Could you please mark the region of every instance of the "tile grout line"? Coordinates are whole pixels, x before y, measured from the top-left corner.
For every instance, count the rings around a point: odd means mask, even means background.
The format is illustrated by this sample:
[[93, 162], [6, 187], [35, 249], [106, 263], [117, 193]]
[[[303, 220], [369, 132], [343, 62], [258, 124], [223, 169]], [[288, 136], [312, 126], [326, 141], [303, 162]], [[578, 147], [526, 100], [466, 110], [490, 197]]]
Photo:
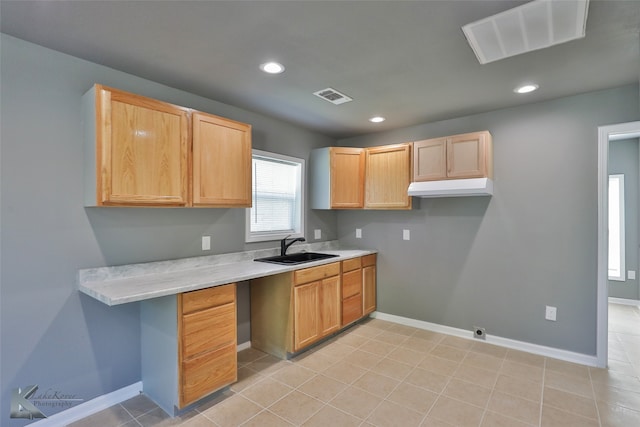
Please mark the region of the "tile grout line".
[[542, 377], [542, 387], [540, 399], [540, 403], [539, 416], [538, 426], [541, 427], [542, 425], [544, 400], [545, 396], [544, 394], [545, 392], [546, 373], [547, 365], [547, 357], [544, 358]]
[[592, 392], [592, 396], [596, 411], [598, 422], [599, 427], [602, 427], [602, 420], [600, 414], [600, 410], [597, 401], [593, 379], [590, 368], [589, 370], [588, 370], [590, 383]]
[[[313, 369], [305, 367], [305, 366], [295, 362], [291, 362], [291, 364], [310, 371], [314, 373], [313, 376], [299, 384], [298, 386], [294, 387], [281, 381], [276, 378], [272, 378], [272, 375], [286, 368], [282, 368], [272, 373], [265, 378], [270, 378], [275, 381], [292, 388], [292, 390], [270, 404], [269, 407], [263, 407], [263, 409], [290, 423], [290, 421], [269, 409], [270, 407], [279, 402], [294, 392], [298, 392], [312, 399], [322, 403], [321, 407], [302, 422], [302, 424], [309, 421], [314, 416], [321, 411], [324, 407], [328, 405], [328, 402], [324, 402], [312, 396], [300, 389], [303, 386], [309, 382], [314, 378], [322, 374], [322, 373]], [[259, 403], [252, 400], [243, 394], [243, 397], [261, 406]], [[337, 360], [324, 370], [335, 365], [341, 361]], [[315, 350], [307, 356], [309, 356], [321, 350], [321, 348]], [[321, 355], [327, 357], [326, 355]], [[254, 417], [258, 415], [257, 413]]]
[[506, 354], [505, 352], [505, 357], [501, 360], [500, 366], [497, 372], [496, 378], [492, 387], [488, 398], [484, 408], [483, 413], [480, 420], [479, 426], [482, 426], [483, 423], [489, 409], [488, 409], [494, 394], [498, 380], [500, 376], [500, 372], [503, 366], [506, 359]]
[[121, 426], [131, 421], [132, 420], [136, 421], [136, 423], [138, 423], [135, 416], [125, 407], [120, 403], [117, 405], [120, 406], [131, 418], [132, 419], [118, 425]]
[[[374, 339], [378, 336], [381, 335], [383, 330], [377, 328], [369, 327], [373, 329], [379, 330], [378, 334], [372, 336], [368, 336], [358, 335], [356, 330], [353, 331], [356, 335], [367, 339], [368, 341], [362, 344], [356, 348], [353, 352], [359, 350], [372, 355], [377, 356], [381, 356], [363, 349], [362, 348], [365, 344]], [[374, 407], [361, 422], [360, 425], [361, 426], [368, 422], [369, 417], [378, 409], [386, 399], [384, 396], [379, 404]], [[361, 388], [355, 385], [356, 382], [367, 374], [367, 373], [372, 372], [371, 368], [363, 368], [367, 371], [361, 375], [349, 385], [355, 387], [368, 393], [368, 391]], [[399, 384], [389, 393], [390, 394], [397, 388]], [[377, 394], [369, 393], [377, 397]], [[359, 419], [360, 418], [352, 414], [351, 415]], [[382, 360], [384, 360], [385, 356], [382, 356]], [[386, 375], [385, 378], [389, 378]], [[406, 341], [406, 339], [402, 342]], [[395, 346], [398, 347], [398, 345]]]
[[[364, 418], [361, 424], [362, 425], [367, 422], [372, 423], [369, 421], [367, 421], [376, 410], [386, 401], [400, 406], [406, 409], [413, 410], [403, 405], [399, 405], [399, 404], [387, 399], [413, 372], [417, 369], [419, 364], [414, 366], [408, 365], [402, 362], [394, 360], [389, 358], [388, 355], [392, 353], [399, 348], [407, 348], [401, 345], [406, 342], [409, 338], [415, 336], [415, 331], [410, 335], [398, 334], [388, 329], [384, 329], [383, 332], [393, 333], [400, 336], [404, 336], [406, 338], [397, 344], [394, 344], [383, 341], [378, 341], [387, 344], [394, 345], [393, 349], [384, 355], [375, 354], [363, 349], [362, 351], [366, 352], [373, 355], [382, 357], [378, 364], [385, 360], [385, 359], [411, 367], [411, 370], [404, 376], [402, 380], [398, 380], [398, 384], [384, 397], [382, 398], [381, 402], [372, 409], [365, 419]], [[431, 410], [437, 399], [436, 399], [429, 409], [425, 413], [421, 419], [419, 424], [422, 424]], [[367, 369], [368, 372], [372, 372], [390, 379], [397, 380], [394, 378], [377, 372], [373, 372], [372, 369]], [[375, 337], [381, 336], [382, 332], [369, 338], [369, 340], [375, 340]], [[366, 373], [358, 377], [362, 378]], [[357, 380], [352, 383], [352, 385], [355, 384]], [[362, 390], [360, 387], [353, 385]], [[419, 388], [424, 389], [423, 386]], [[359, 347], [360, 349], [364, 344]], [[368, 390], [363, 390], [366, 392]], [[439, 342], [443, 340], [441, 339]]]

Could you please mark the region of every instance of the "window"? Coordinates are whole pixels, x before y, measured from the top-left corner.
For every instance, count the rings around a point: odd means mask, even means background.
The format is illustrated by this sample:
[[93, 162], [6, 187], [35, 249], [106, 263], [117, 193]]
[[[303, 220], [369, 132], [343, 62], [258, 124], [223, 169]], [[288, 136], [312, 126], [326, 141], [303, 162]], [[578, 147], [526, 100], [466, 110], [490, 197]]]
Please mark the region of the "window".
[[303, 196], [305, 169], [305, 161], [301, 159], [261, 151], [253, 149], [252, 164], [252, 207], [247, 209], [246, 232], [246, 242], [252, 242], [274, 240], [279, 240], [289, 235], [293, 237], [304, 237], [304, 215]]
[[609, 236], [608, 257], [608, 272], [609, 280], [625, 281], [625, 218], [624, 187], [624, 175], [618, 174], [616, 175], [609, 175], [609, 189], [608, 212], [609, 220], [608, 232]]

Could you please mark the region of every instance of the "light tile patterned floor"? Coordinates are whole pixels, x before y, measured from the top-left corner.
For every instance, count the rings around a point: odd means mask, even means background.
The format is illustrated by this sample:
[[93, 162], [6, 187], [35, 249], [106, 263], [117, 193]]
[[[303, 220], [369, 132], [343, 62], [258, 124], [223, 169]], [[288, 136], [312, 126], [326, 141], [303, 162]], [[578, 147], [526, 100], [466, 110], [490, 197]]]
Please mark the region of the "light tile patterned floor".
[[610, 370], [591, 368], [531, 354], [377, 320], [370, 320], [351, 329], [328, 342], [290, 361], [284, 361], [252, 349], [239, 352], [239, 381], [215, 401], [201, 406], [182, 417], [170, 418], [142, 395], [75, 423], [72, 427], [93, 426], [182, 426], [186, 427], [281, 426], [350, 426], [377, 427], [524, 426], [610, 426], [623, 427], [640, 426], [640, 310], [636, 307], [610, 304]]

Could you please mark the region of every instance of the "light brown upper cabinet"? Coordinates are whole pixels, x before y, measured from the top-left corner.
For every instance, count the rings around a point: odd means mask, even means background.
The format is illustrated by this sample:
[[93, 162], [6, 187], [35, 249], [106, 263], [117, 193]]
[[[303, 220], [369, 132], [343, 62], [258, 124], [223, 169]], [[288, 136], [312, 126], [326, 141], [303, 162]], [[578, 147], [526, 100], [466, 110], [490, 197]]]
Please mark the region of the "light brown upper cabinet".
[[86, 138], [85, 149], [85, 206], [180, 206], [251, 207], [251, 126], [245, 124], [100, 85], [95, 86], [83, 96], [84, 125]]
[[414, 142], [413, 149], [414, 172], [413, 181], [423, 181], [492, 177], [493, 173], [492, 152], [492, 137], [488, 131], [476, 132]]
[[251, 207], [251, 126], [209, 114], [194, 111], [192, 119], [193, 123], [193, 206], [238, 207]]
[[353, 209], [364, 208], [364, 190], [365, 156], [364, 150], [360, 148], [331, 147], [312, 150], [310, 173], [313, 190], [311, 200], [311, 208], [316, 209]]
[[331, 204], [332, 208], [361, 208], [363, 205], [363, 195], [364, 153], [362, 149], [356, 148], [348, 148], [330, 147], [331, 181]]
[[411, 198], [406, 195], [411, 176], [411, 143], [400, 144], [367, 148], [329, 147], [313, 150], [311, 156], [310, 178], [311, 182], [311, 208], [318, 209], [411, 209]]
[[365, 201], [365, 209], [410, 209], [412, 198], [408, 196], [407, 189], [411, 181], [411, 143], [400, 144], [369, 148], [365, 149], [365, 168], [366, 172], [365, 185], [366, 196]]
[[83, 98], [87, 115], [84, 124], [88, 138], [85, 155], [87, 179], [85, 194], [85, 203], [90, 206], [150, 206], [154, 205], [185, 206], [188, 202], [189, 111], [181, 107], [106, 87], [95, 85]]

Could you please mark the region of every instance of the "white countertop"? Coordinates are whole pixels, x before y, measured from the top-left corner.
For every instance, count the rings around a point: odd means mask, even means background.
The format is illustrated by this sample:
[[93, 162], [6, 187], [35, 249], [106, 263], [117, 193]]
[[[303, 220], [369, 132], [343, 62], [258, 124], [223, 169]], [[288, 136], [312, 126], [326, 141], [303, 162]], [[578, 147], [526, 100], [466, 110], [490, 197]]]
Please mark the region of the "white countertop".
[[348, 249], [336, 249], [334, 244], [328, 243], [314, 249], [318, 244], [302, 245], [292, 248], [291, 253], [299, 252], [301, 248], [306, 246], [305, 250], [339, 255], [335, 257], [296, 265], [282, 265], [253, 261], [253, 259], [277, 254], [274, 249], [227, 254], [122, 266], [80, 270], [78, 274], [78, 287], [80, 291], [110, 306], [139, 301], [236, 282], [293, 271], [299, 269], [322, 265], [375, 253], [375, 250]]

